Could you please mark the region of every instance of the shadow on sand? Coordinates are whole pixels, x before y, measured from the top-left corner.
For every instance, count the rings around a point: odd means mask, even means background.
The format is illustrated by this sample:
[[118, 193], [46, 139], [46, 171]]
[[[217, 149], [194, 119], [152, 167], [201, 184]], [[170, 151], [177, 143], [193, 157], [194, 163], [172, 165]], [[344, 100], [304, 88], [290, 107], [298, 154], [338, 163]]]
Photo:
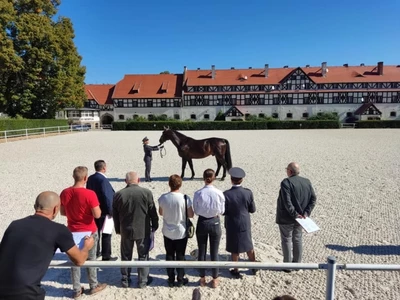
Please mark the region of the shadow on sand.
[[397, 246], [393, 245], [361, 245], [352, 247], [350, 246], [328, 244], [326, 246], [328, 249], [342, 252], [347, 251], [353, 251], [353, 252], [358, 254], [373, 255], [400, 255], [400, 247], [398, 244]]

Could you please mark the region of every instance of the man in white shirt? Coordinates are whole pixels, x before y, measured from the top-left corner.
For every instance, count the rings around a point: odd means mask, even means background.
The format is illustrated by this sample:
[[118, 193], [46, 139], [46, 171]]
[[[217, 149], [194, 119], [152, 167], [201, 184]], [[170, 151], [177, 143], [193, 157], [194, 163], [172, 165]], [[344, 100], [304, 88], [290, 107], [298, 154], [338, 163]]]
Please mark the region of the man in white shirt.
[[[181, 261], [185, 261], [185, 253], [188, 239], [187, 232], [187, 218], [192, 218], [194, 215], [191, 199], [186, 195], [182, 194], [179, 190], [182, 185], [182, 178], [178, 175], [171, 175], [169, 179], [170, 192], [162, 195], [159, 199], [159, 213], [163, 218], [163, 225], [162, 232], [164, 236], [164, 243], [166, 251], [166, 260], [169, 261], [174, 260]], [[181, 287], [188, 282], [187, 278], [184, 278], [184, 268], [177, 268], [177, 286]], [[175, 278], [175, 268], [167, 268], [168, 278], [168, 284], [171, 288], [174, 286]]]

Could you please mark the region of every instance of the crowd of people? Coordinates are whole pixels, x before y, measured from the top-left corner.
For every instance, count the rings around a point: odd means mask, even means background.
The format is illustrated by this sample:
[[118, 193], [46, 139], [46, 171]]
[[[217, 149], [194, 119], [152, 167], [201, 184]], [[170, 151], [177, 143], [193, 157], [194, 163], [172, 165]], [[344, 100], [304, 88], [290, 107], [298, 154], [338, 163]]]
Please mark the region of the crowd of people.
[[[111, 234], [103, 233], [103, 227], [107, 219], [113, 218], [115, 233], [121, 236], [120, 249], [120, 257], [122, 261], [131, 261], [135, 244], [139, 260], [148, 260], [154, 232], [159, 229], [159, 215], [163, 218], [162, 231], [167, 261], [185, 261], [186, 246], [190, 237], [191, 217], [198, 216], [195, 231], [198, 249], [197, 260], [205, 261], [209, 242], [211, 261], [218, 261], [221, 236], [222, 235], [220, 215], [224, 216], [226, 236], [226, 249], [231, 255], [232, 261], [238, 261], [240, 253], [246, 253], [250, 261], [256, 261], [251, 232], [251, 222], [250, 215], [257, 210], [252, 191], [242, 186], [246, 174], [242, 168], [234, 167], [229, 170], [232, 187], [224, 192], [214, 187], [215, 173], [212, 169], [205, 170], [203, 174], [204, 186], [195, 192], [193, 198], [180, 192], [182, 185], [182, 178], [177, 175], [171, 175], [168, 180], [170, 191], [160, 196], [158, 200], [158, 213], [151, 190], [140, 185], [140, 179], [137, 172], [128, 172], [125, 177], [126, 187], [115, 192], [106, 176], [107, 166], [105, 160], [99, 160], [94, 163], [95, 173], [89, 176], [87, 167], [79, 166], [73, 170], [73, 185], [63, 190], [59, 196], [53, 192], [47, 191], [39, 194], [34, 204], [35, 214], [12, 222], [5, 232], [0, 245], [0, 299], [44, 299], [45, 293], [40, 283], [57, 249], [64, 251], [76, 266], [71, 268], [71, 276], [73, 291], [73, 298], [79, 298], [86, 292], [80, 283], [81, 267], [86, 260], [117, 260], [112, 255]], [[293, 162], [286, 167], [287, 177], [281, 183], [277, 206], [276, 223], [279, 224], [284, 262], [301, 262], [302, 254], [302, 229], [295, 219], [309, 217], [316, 203], [316, 196], [309, 180], [299, 176], [299, 165]], [[167, 268], [168, 287], [182, 287], [188, 283], [184, 268]], [[97, 281], [97, 268], [86, 268], [89, 284], [88, 294], [93, 295], [105, 289], [108, 285]], [[153, 282], [147, 267], [137, 269], [138, 278], [137, 287], [144, 288]], [[131, 287], [131, 268], [121, 268], [121, 287], [126, 288]], [[214, 267], [211, 271], [212, 278], [209, 283], [212, 288], [219, 287], [219, 269]], [[88, 233], [80, 250], [74, 242], [73, 233]], [[206, 269], [199, 269], [199, 286], [207, 286]], [[58, 212], [67, 219], [67, 227], [53, 221]], [[229, 271], [233, 278], [240, 279], [243, 275], [235, 268]], [[288, 296], [282, 296], [275, 299], [295, 299]], [[252, 274], [256, 275], [258, 270], [253, 268]], [[146, 172], [146, 180], [152, 180]]]

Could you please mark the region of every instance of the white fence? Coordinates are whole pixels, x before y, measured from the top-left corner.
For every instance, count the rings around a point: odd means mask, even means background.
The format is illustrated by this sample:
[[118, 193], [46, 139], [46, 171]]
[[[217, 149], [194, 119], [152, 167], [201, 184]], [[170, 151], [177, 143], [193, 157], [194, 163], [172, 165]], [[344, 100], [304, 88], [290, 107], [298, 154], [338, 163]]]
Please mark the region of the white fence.
[[89, 128], [82, 126], [71, 125], [73, 126], [60, 126], [52, 127], [34, 128], [22, 129], [14, 130], [0, 131], [0, 140], [5, 140], [6, 143], [8, 139], [17, 138], [24, 138], [28, 139], [30, 135], [31, 136], [45, 136], [49, 134], [59, 134], [67, 132], [78, 131], [87, 131]]
[[[326, 292], [326, 300], [334, 300], [335, 288], [335, 282], [336, 270], [346, 270], [363, 271], [367, 270], [374, 271], [400, 271], [400, 265], [357, 264], [336, 264], [336, 257], [330, 256], [327, 259], [327, 263], [273, 263], [251, 262], [239, 262], [205, 261], [203, 262], [197, 261], [115, 261], [110, 262], [98, 261], [87, 261], [82, 267], [120, 268], [139, 268], [143, 267], [156, 268], [211, 268], [216, 267], [224, 269], [235, 268], [255, 269], [264, 270], [280, 270], [284, 269], [299, 270], [326, 270], [327, 277]], [[51, 261], [49, 268], [66, 268], [74, 266], [71, 262], [65, 261]]]

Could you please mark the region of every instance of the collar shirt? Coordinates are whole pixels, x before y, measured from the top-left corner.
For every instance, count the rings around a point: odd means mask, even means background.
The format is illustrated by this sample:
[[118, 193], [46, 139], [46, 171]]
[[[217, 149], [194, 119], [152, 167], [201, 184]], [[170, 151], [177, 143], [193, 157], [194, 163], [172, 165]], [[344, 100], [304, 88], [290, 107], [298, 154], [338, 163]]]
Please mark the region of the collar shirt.
[[102, 175], [106, 178], [108, 177], [104, 174], [106, 173], [99, 172], [95, 172], [101, 174]]
[[223, 214], [225, 211], [225, 198], [223, 192], [216, 188], [212, 185], [206, 185], [201, 189], [195, 192], [193, 200], [193, 205], [194, 211], [197, 215], [202, 216], [206, 218], [211, 218]]

